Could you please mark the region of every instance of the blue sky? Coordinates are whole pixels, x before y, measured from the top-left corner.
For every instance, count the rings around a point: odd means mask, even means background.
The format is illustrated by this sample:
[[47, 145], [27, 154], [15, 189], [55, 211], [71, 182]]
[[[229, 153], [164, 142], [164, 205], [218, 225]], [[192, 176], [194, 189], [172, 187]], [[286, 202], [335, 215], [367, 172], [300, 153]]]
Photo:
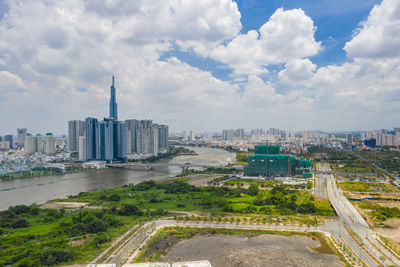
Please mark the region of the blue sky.
[[[324, 0], [291, 0], [287, 1], [281, 0], [236, 0], [241, 16], [241, 20], [242, 26], [241, 33], [246, 33], [250, 30], [258, 30], [278, 8], [291, 9], [295, 9], [299, 8], [304, 10], [306, 14], [312, 18], [317, 29], [315, 33], [315, 39], [322, 42], [324, 49], [318, 55], [311, 57], [313, 63], [320, 67], [332, 64], [341, 64], [350, 60], [343, 49], [345, 43], [351, 40], [353, 35], [353, 31], [359, 27], [360, 22], [365, 21], [370, 11], [375, 4], [379, 4], [382, 0], [340, 0], [336, 1]], [[231, 69], [223, 64], [209, 58], [204, 58], [196, 54], [186, 52], [182, 52], [177, 47], [174, 51], [170, 51], [164, 54], [162, 58], [166, 58], [174, 56], [188, 63], [201, 69], [211, 71], [215, 77], [225, 80], [230, 80]], [[282, 66], [275, 66], [270, 69], [282, 69]]]
[[400, 125], [400, 27], [400, 0], [309, 0], [305, 1], [251, 0], [176, 1], [166, 0], [109, 1], [97, 0], [7, 0], [0, 3], [0, 114], [5, 114], [0, 135], [15, 132], [16, 128], [25, 127], [32, 133], [52, 132], [62, 134], [66, 132], [68, 120], [92, 116], [100, 118], [108, 116], [108, 107], [110, 76], [115, 75], [120, 119], [152, 119], [156, 122], [170, 125], [171, 132], [193, 129], [198, 132], [237, 128], [277, 128], [289, 130], [350, 130], [392, 128]]

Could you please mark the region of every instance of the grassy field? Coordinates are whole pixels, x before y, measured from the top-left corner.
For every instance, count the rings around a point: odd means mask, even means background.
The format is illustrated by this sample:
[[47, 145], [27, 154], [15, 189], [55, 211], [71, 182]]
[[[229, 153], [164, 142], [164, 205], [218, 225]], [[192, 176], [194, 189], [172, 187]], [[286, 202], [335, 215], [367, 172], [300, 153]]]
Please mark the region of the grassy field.
[[361, 182], [347, 181], [345, 182], [341, 182], [339, 183], [342, 189], [352, 192], [357, 192], [374, 193], [378, 193], [382, 192], [387, 193], [394, 193], [396, 192], [395, 188], [391, 185], [386, 183], [375, 183]]
[[7, 211], [0, 212], [0, 266], [9, 265], [24, 266], [55, 265], [87, 262], [91, 260], [109, 245], [112, 238], [119, 236], [131, 226], [141, 221], [163, 216], [169, 212], [184, 211], [195, 211], [215, 218], [220, 216], [255, 217], [265, 216], [269, 218], [283, 217], [285, 221], [313, 224], [315, 220], [315, 215], [326, 217], [336, 216], [328, 201], [315, 200], [309, 192], [289, 189], [283, 186], [275, 186], [271, 191], [259, 190], [258, 184], [251, 184], [248, 188], [232, 189], [221, 187], [195, 187], [183, 181], [176, 180], [167, 182], [158, 182], [148, 181], [135, 185], [123, 186], [97, 192], [82, 192], [75, 196], [71, 196], [67, 199], [55, 200], [59, 202], [88, 202], [91, 209], [70, 211], [51, 209], [42, 209], [34, 205], [10, 207]]
[[354, 204], [359, 206], [362, 209], [366, 211], [368, 215], [372, 220], [372, 221], [376, 223], [379, 222], [383, 222], [389, 219], [396, 218], [400, 218], [400, 209], [396, 207], [386, 207], [373, 202], [368, 200], [363, 200], [365, 201], [357, 201], [353, 202]]

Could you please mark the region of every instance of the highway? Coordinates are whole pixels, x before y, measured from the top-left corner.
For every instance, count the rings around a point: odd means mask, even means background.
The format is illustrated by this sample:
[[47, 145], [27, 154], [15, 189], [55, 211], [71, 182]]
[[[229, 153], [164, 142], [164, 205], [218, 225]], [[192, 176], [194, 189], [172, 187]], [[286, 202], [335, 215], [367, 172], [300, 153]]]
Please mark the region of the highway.
[[[315, 186], [314, 191], [316, 199], [317, 198], [322, 198], [326, 199], [327, 198], [326, 193], [326, 176], [320, 173], [316, 173], [315, 176]], [[320, 169], [321, 169], [320, 165], [323, 163], [318, 162], [317, 164], [317, 168]]]
[[[369, 266], [382, 266], [391, 265], [400, 266], [400, 261], [397, 255], [393, 254], [380, 244], [376, 239], [376, 235], [356, 209], [342, 194], [341, 190], [338, 187], [333, 174], [321, 174], [327, 181], [326, 185], [329, 199], [336, 212], [343, 222], [355, 235], [354, 239], [358, 241], [347, 243], [356, 255], [360, 258]], [[318, 167], [322, 172], [331, 170], [328, 163], [321, 163]], [[342, 238], [348, 239], [348, 231], [341, 231]]]

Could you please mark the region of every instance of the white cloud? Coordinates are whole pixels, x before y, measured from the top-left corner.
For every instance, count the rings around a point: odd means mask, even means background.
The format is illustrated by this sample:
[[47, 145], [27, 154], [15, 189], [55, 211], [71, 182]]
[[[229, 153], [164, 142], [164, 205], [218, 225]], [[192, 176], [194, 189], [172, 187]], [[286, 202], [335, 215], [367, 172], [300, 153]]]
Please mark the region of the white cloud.
[[316, 70], [317, 66], [314, 64], [308, 59], [296, 59], [292, 60], [285, 64], [285, 68], [279, 72], [279, 77], [282, 82], [293, 86], [300, 85], [308, 85], [311, 79], [314, 75], [314, 71]]
[[302, 9], [284, 10], [280, 7], [258, 31], [253, 30], [238, 36], [225, 46], [221, 45], [214, 50], [210, 55], [210, 57], [227, 64], [234, 70], [233, 76], [239, 76], [266, 73], [265, 66], [273, 64], [285, 63], [295, 59], [299, 59], [317, 54], [321, 49], [321, 43], [314, 40], [314, 34], [316, 29], [311, 18], [306, 15]]
[[[357, 127], [400, 121], [398, 110], [400, 106], [399, 77], [399, 58], [382, 55], [370, 60], [377, 46], [355, 48], [359, 39], [372, 29], [378, 29], [383, 33], [387, 47], [396, 47], [397, 41], [392, 31], [397, 19], [395, 15], [388, 16], [386, 23], [371, 19], [377, 11], [373, 11], [362, 29], [346, 46], [346, 51], [353, 61], [339, 66], [326, 66], [319, 69], [307, 58], [321, 51], [321, 43], [314, 40], [315, 27], [313, 21], [301, 9], [289, 10], [278, 9], [260, 29], [240, 34], [240, 15], [235, 2], [227, 0], [189, 1], [85, 1], [10, 1], [10, 11], [0, 22], [0, 114], [5, 114], [7, 128], [2, 129], [5, 134], [14, 132], [17, 127], [28, 127], [32, 133], [49, 131], [59, 133], [66, 133], [67, 120], [106, 116], [108, 112], [110, 74], [116, 74], [119, 118], [151, 118], [158, 122], [169, 124], [174, 132], [188, 127], [198, 130], [214, 130], [231, 127], [277, 127], [290, 129]], [[233, 68], [233, 79], [247, 77], [246, 82], [223, 81], [214, 77], [211, 73], [192, 66], [174, 57], [164, 60], [160, 60], [162, 53], [173, 50], [176, 44], [181, 49], [220, 61]], [[290, 86], [283, 93], [274, 83], [264, 67], [273, 64], [285, 64], [285, 68], [278, 74], [279, 82]], [[385, 1], [373, 10], [385, 8], [390, 15], [392, 6]], [[295, 86], [307, 86], [299, 91]], [[356, 55], [355, 50], [364, 51]]]
[[381, 4], [374, 7], [370, 13], [367, 20], [361, 23], [361, 27], [351, 41], [347, 42], [344, 48], [349, 56], [355, 58], [381, 58], [396, 57], [400, 56], [400, 1], [396, 0], [384, 0]]

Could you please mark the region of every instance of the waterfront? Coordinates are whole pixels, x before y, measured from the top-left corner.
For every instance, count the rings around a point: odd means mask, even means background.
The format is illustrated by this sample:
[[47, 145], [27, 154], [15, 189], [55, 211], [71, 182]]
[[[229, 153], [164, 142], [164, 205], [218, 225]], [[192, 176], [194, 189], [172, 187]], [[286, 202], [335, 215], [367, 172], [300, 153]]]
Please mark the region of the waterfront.
[[[111, 188], [127, 184], [136, 183], [146, 180], [160, 180], [177, 175], [181, 172], [181, 168], [172, 166], [150, 171], [141, 171], [118, 169], [112, 169], [96, 170], [84, 172], [61, 175], [56, 175], [40, 177], [35, 177], [7, 180], [0, 180], [0, 210], [6, 209], [12, 205], [26, 204], [26, 205], [34, 203], [41, 204], [53, 199], [62, 198], [82, 192], [88, 192]], [[229, 163], [227, 159], [234, 160], [235, 154], [218, 149], [197, 147], [188, 147], [199, 155], [183, 155], [169, 160], [161, 161], [175, 164], [188, 163], [202, 165], [217, 166]]]

